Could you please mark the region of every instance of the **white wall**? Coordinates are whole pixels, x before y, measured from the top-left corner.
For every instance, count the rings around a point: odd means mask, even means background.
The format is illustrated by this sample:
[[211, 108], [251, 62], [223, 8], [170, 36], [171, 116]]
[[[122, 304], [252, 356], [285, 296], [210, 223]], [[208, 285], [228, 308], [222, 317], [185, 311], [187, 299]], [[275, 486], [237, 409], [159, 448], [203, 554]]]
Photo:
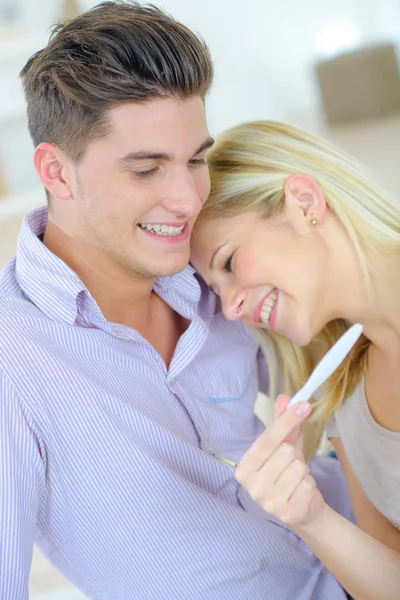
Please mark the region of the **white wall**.
[[159, 4], [187, 25], [201, 33], [208, 43], [215, 61], [216, 77], [214, 89], [209, 101], [209, 117], [211, 128], [217, 131], [240, 121], [256, 118], [269, 118], [285, 120], [314, 127], [318, 119], [319, 99], [313, 76], [313, 66], [316, 60], [361, 43], [400, 38], [400, 2], [396, 0], [272, 0], [204, 0], [200, 2], [189, 0], [161, 0]]
[[[313, 129], [318, 129], [320, 118], [319, 99], [313, 76], [313, 65], [317, 59], [360, 43], [400, 39], [400, 0], [154, 0], [161, 6], [205, 38], [214, 57], [216, 72], [215, 84], [208, 101], [210, 130], [213, 134], [239, 121], [261, 118], [268, 118], [292, 122]], [[30, 38], [19, 45], [9, 40], [0, 40], [0, 152], [7, 171], [11, 191], [23, 191], [38, 184], [30, 160], [32, 150], [21, 109], [22, 101], [17, 74], [29, 55], [42, 44], [49, 25], [59, 15], [63, 0], [0, 0], [0, 9], [2, 2], [15, 2], [24, 15], [25, 32]], [[97, 3], [92, 0], [78, 0], [80, 7], [86, 10]]]

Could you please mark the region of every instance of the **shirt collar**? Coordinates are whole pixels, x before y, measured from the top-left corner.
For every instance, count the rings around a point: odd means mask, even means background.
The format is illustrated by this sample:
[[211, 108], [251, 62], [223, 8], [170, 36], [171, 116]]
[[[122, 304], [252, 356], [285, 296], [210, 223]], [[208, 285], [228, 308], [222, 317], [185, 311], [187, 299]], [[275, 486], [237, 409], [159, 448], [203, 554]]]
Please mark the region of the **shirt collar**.
[[22, 290], [39, 309], [53, 319], [71, 324], [75, 322], [77, 314], [77, 297], [82, 292], [89, 293], [75, 272], [58, 257], [49, 250], [38, 238], [44, 234], [47, 221], [48, 208], [39, 208], [28, 214], [24, 219], [17, 244], [16, 267], [16, 278]]
[[199, 302], [201, 295], [201, 287], [195, 275], [197, 273], [189, 264], [184, 270], [174, 275], [161, 277], [156, 280], [154, 287], [155, 291], [159, 291], [166, 290], [171, 288], [181, 296], [194, 303]]
[[[41, 208], [33, 211], [24, 218], [17, 245], [16, 268], [16, 278], [25, 295], [44, 313], [52, 319], [72, 324], [76, 321], [78, 309], [77, 299], [80, 294], [84, 294], [93, 300], [90, 294], [76, 273], [58, 257], [49, 250], [38, 238], [44, 234], [47, 221], [48, 213], [48, 208]], [[171, 291], [193, 304], [199, 304], [202, 316], [211, 317], [217, 310], [217, 303], [214, 295], [199, 277], [191, 266], [187, 266], [183, 271], [175, 275], [157, 278], [154, 289], [163, 296], [163, 292]]]

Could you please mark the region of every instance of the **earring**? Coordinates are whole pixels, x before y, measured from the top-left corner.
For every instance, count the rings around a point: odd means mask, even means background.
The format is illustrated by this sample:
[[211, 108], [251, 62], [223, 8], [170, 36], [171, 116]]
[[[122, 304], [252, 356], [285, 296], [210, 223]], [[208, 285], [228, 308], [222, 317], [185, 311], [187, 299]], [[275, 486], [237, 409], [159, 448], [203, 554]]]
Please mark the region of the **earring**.
[[318, 222], [315, 218], [311, 220], [311, 224], [314, 226], [315, 226], [319, 223]]

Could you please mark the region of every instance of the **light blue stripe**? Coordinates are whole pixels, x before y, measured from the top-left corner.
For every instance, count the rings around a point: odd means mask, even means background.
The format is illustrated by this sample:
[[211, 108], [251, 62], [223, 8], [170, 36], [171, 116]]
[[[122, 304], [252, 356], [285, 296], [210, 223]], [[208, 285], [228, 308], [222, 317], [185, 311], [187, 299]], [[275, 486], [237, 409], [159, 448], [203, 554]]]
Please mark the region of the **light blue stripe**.
[[220, 404], [238, 401], [240, 401], [244, 399], [246, 395], [250, 385], [252, 379], [254, 375], [254, 370], [253, 370], [248, 378], [243, 391], [239, 396], [233, 397], [214, 397], [208, 398], [208, 401], [212, 404]]

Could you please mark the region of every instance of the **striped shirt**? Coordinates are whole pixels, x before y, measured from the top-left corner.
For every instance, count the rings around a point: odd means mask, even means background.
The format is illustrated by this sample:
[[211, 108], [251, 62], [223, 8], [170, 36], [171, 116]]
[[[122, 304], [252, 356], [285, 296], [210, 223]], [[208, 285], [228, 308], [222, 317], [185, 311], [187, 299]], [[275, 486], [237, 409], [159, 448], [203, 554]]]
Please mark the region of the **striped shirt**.
[[[17, 256], [4, 269], [0, 283], [0, 503], [0, 600], [27, 600], [28, 580], [34, 542], [54, 565], [89, 598], [105, 600], [200, 600], [255, 599], [343, 600], [343, 590], [300, 539], [286, 527], [260, 509], [236, 483], [233, 468], [215, 455], [236, 462], [264, 428], [254, 415], [254, 405], [263, 369], [256, 342], [242, 324], [225, 322], [212, 293], [201, 284], [190, 267], [177, 275], [156, 280], [155, 290], [168, 304], [192, 323], [179, 341], [169, 369], [151, 345], [131, 328], [106, 321], [97, 304], [76, 274], [40, 242], [48, 214], [42, 208], [25, 217], [18, 243]], [[336, 461], [314, 464], [314, 475], [331, 504], [345, 514], [349, 507], [343, 476]]]

